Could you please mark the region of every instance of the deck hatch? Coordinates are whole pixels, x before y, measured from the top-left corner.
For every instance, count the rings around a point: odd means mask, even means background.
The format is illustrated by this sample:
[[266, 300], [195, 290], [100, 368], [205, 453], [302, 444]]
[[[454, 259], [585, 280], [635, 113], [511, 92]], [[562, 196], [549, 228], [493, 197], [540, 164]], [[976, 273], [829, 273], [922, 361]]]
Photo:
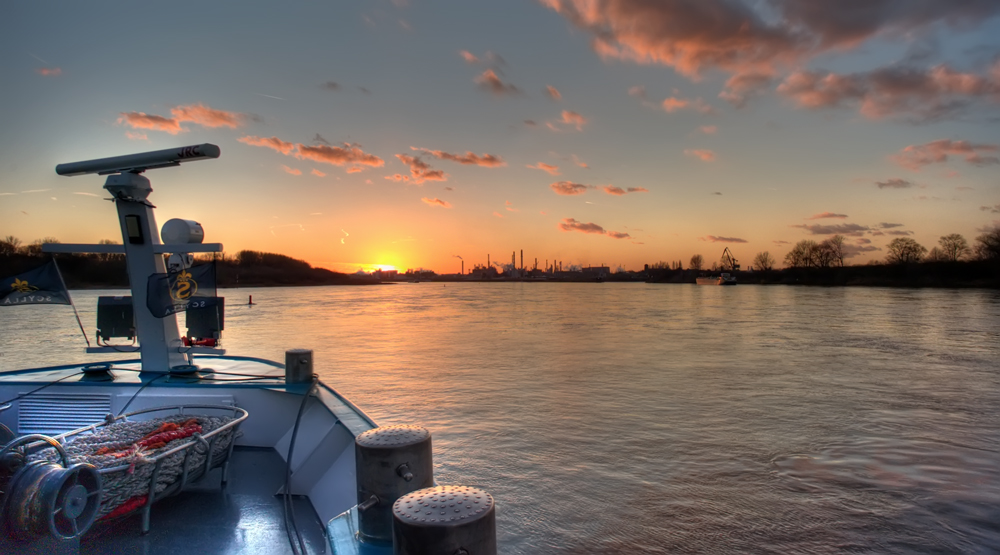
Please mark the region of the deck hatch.
[[97, 423], [102, 422], [107, 414], [111, 413], [111, 395], [94, 393], [80, 394], [59, 394], [39, 393], [22, 398], [18, 404], [18, 433], [23, 434], [35, 433], [56, 434]]

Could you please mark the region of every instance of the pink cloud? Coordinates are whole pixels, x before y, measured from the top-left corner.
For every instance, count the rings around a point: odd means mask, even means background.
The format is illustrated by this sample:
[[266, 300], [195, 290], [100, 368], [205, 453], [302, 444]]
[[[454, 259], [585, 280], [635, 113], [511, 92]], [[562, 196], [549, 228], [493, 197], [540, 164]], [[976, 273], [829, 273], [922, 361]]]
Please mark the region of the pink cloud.
[[709, 114], [714, 113], [714, 109], [700, 98], [692, 99], [686, 99], [673, 97], [669, 97], [662, 101], [661, 106], [666, 112], [671, 113], [681, 110], [693, 110], [703, 114]]
[[411, 150], [426, 153], [439, 159], [446, 160], [465, 165], [474, 165], [491, 168], [505, 166], [508, 164], [500, 157], [495, 155], [489, 154], [478, 155], [470, 151], [467, 152], [463, 155], [450, 153], [438, 150], [432, 150], [424, 148], [411, 147]]
[[850, 4], [791, 0], [760, 5], [750, 3], [709, 0], [694, 2], [652, 2], [641, 0], [542, 0], [543, 4], [593, 36], [592, 47], [603, 58], [627, 60], [643, 64], [662, 64], [694, 78], [707, 69], [719, 69], [737, 74], [756, 72], [765, 74], [782, 65], [797, 65], [823, 52], [853, 48], [876, 36], [905, 37], [940, 23], [962, 28], [972, 27], [1000, 11], [1000, 6], [993, 2], [941, 2], [937, 0], [879, 0]]
[[719, 127], [712, 125], [710, 126], [703, 126], [699, 127], [699, 131], [707, 135], [714, 135], [717, 131]]
[[845, 219], [848, 217], [847, 215], [828, 212], [823, 212], [806, 218], [807, 220], [828, 219]]
[[361, 167], [357, 166], [351, 166], [353, 167], [349, 167], [345, 170], [347, 174], [359, 173], [365, 170]]
[[602, 187], [602, 190], [606, 193], [611, 195], [620, 196], [625, 195], [631, 193], [648, 192], [647, 188], [639, 187], [630, 187], [626, 189], [623, 189], [619, 187], [610, 185]]
[[503, 218], [503, 215], [496, 211], [495, 212], [494, 210], [493, 215], [498, 218]]
[[479, 58], [470, 52], [465, 50], [459, 51], [459, 55], [463, 58], [466, 63], [473, 64], [477, 64], [480, 62]]
[[293, 168], [290, 167], [286, 165], [281, 165], [282, 168], [286, 173], [297, 176], [303, 175], [302, 174], [301, 170]]
[[443, 200], [436, 198], [431, 198], [423, 197], [421, 200], [425, 203], [431, 206], [440, 206], [446, 208], [451, 208], [452, 206], [451, 204]]
[[120, 113], [117, 122], [135, 129], [145, 129], [165, 132], [174, 135], [185, 131], [177, 120], [142, 112], [129, 112], [125, 113]]
[[59, 76], [62, 72], [61, 68], [55, 67], [51, 68], [39, 68], [35, 70], [39, 75], [46, 76]]
[[970, 102], [978, 99], [997, 100], [1000, 96], [1000, 73], [994, 68], [995, 77], [959, 72], [943, 64], [926, 70], [907, 67], [885, 67], [868, 72], [845, 74], [799, 70], [788, 75], [776, 90], [794, 100], [800, 107], [814, 109], [847, 106], [856, 107], [861, 114], [871, 119], [880, 119], [892, 116], [906, 116], [919, 121], [937, 120], [952, 115]]
[[573, 161], [577, 166], [585, 169], [589, 169], [589, 165], [581, 160], [574, 154], [575, 155], [571, 155]]
[[431, 169], [431, 166], [419, 158], [403, 154], [397, 154], [396, 157], [403, 163], [410, 167], [411, 177], [410, 181], [415, 184], [421, 184], [427, 181], [446, 181], [448, 176], [444, 171]]
[[342, 146], [315, 145], [313, 146], [283, 141], [275, 137], [265, 138], [252, 136], [238, 138], [238, 141], [249, 145], [270, 148], [286, 155], [290, 155], [298, 159], [305, 159], [338, 166], [355, 165], [348, 169], [348, 173], [354, 173], [361, 170], [359, 166], [380, 167], [384, 165], [384, 160], [375, 155], [364, 152], [359, 145], [346, 143]]
[[293, 143], [283, 141], [275, 137], [266, 137], [246, 136], [238, 139], [238, 141], [249, 145], [270, 148], [279, 152], [287, 155], [296, 149], [297, 145]]
[[629, 88], [628, 91], [629, 96], [631, 96], [642, 99], [646, 99], [646, 90], [644, 86], [638, 85], [640, 86], [634, 86]]
[[980, 206], [980, 211], [985, 211], [996, 214], [1000, 214], [1000, 204], [997, 204], [993, 206]]
[[138, 132], [127, 131], [124, 135], [131, 140], [148, 140], [148, 137], [146, 133]]
[[124, 112], [119, 114], [118, 123], [137, 129], [145, 129], [161, 131], [171, 134], [176, 134], [189, 131], [180, 124], [187, 122], [209, 128], [225, 127], [232, 128], [240, 127], [254, 117], [245, 114], [214, 109], [199, 103], [197, 104], [179, 106], [171, 109], [171, 118], [140, 112]]
[[568, 110], [563, 110], [561, 113], [561, 117], [558, 123], [574, 126], [578, 131], [582, 131], [583, 126], [588, 123], [588, 120], [580, 114], [576, 112]]
[[723, 243], [748, 243], [748, 241], [741, 238], [731, 237], [724, 237], [709, 235], [704, 237], [699, 237], [699, 240], [703, 241]]
[[890, 158], [901, 166], [916, 171], [928, 165], [947, 162], [950, 156], [962, 156], [967, 163], [978, 166], [993, 165], [1000, 164], [1000, 159], [995, 155], [989, 154], [1000, 152], [1000, 144], [977, 144], [962, 140], [941, 139], [920, 145], [911, 145], [904, 148], [897, 154]]
[[546, 86], [545, 93], [552, 99], [558, 101], [562, 99], [561, 93], [554, 87], [550, 86]]
[[507, 211], [514, 212], [519, 212], [519, 209], [513, 207], [513, 205], [510, 201], [506, 201], [505, 204], [505, 208]]
[[573, 231], [588, 234], [596, 234], [608, 236], [617, 239], [622, 239], [631, 238], [628, 233], [613, 231], [608, 231], [598, 224], [580, 222], [572, 218], [565, 218], [561, 223], [557, 224], [557, 228], [567, 232]]
[[716, 156], [714, 152], [710, 150], [704, 149], [685, 149], [684, 154], [691, 157], [696, 157], [703, 161], [707, 162], [711, 162], [715, 160]]
[[536, 165], [527, 165], [526, 167], [528, 168], [541, 170], [555, 176], [560, 174], [558, 166], [552, 165], [547, 164], [539, 161]]
[[512, 95], [521, 93], [520, 89], [512, 84], [504, 83], [499, 77], [493, 69], [488, 69], [473, 80], [483, 89], [497, 95]]
[[557, 194], [567, 196], [583, 195], [590, 186], [582, 184], [565, 181], [560, 181], [550, 184], [550, 188]]
[[325, 177], [327, 174], [321, 171], [316, 169], [311, 169], [311, 174], [318, 177]]

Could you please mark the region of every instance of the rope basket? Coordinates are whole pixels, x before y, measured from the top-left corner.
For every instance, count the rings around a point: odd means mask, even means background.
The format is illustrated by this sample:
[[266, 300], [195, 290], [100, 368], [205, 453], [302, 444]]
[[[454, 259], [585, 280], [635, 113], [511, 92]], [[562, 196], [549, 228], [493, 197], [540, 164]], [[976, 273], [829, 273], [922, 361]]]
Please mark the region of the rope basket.
[[[247, 412], [237, 407], [205, 405], [190, 405], [175, 407], [162, 407], [138, 411], [114, 418], [109, 415], [104, 423], [68, 432], [53, 438], [62, 443], [71, 463], [88, 463], [95, 466], [101, 475], [102, 491], [98, 518], [112, 518], [123, 515], [182, 489], [190, 481], [202, 477], [210, 470], [227, 462], [238, 426], [247, 416]], [[60, 455], [51, 447], [35, 453], [30, 459], [57, 461]], [[145, 420], [128, 420], [135, 415], [172, 410], [176, 414]], [[228, 412], [229, 416], [214, 416], [187, 413], [189, 409], [209, 409]]]

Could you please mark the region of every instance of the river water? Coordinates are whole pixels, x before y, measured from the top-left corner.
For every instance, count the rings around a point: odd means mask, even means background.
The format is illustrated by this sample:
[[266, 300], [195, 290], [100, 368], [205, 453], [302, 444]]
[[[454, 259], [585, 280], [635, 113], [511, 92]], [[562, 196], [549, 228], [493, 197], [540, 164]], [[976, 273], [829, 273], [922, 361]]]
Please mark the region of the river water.
[[[478, 485], [497, 498], [500, 552], [512, 554], [795, 553], [1000, 553], [1000, 292], [983, 290], [922, 290], [767, 286], [701, 287], [690, 285], [535, 283], [424, 283], [386, 286], [243, 289], [222, 291], [228, 302], [224, 345], [230, 352], [283, 360], [283, 350], [296, 347], [314, 348], [320, 376], [383, 424], [421, 424], [433, 432], [438, 483]], [[49, 353], [83, 346], [68, 306], [0, 309], [0, 370], [81, 360], [52, 358]], [[91, 334], [98, 291], [77, 291], [73, 295]], [[238, 306], [252, 293], [256, 306]]]

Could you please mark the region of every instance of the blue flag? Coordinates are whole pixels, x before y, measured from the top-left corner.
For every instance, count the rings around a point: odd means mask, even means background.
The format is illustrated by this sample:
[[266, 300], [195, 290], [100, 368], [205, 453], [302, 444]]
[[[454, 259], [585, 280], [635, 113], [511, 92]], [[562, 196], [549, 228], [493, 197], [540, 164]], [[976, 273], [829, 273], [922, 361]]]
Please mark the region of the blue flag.
[[154, 316], [161, 318], [193, 308], [199, 308], [217, 305], [215, 263], [196, 266], [176, 272], [161, 274], [153, 274], [148, 278], [147, 287], [147, 307]]
[[45, 265], [26, 272], [0, 280], [0, 306], [8, 306], [34, 304], [72, 304], [67, 290], [54, 260], [50, 259]]

